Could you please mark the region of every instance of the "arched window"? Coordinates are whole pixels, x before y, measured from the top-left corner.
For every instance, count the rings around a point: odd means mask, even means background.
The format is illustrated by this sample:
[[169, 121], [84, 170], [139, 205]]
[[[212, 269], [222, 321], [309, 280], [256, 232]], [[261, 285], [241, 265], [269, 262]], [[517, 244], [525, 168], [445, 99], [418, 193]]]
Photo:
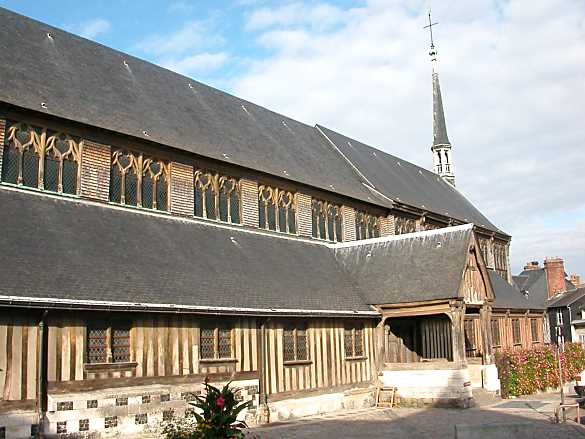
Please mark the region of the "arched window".
[[398, 235], [408, 233], [412, 233], [416, 232], [416, 219], [402, 216], [395, 216], [395, 234]]
[[356, 239], [359, 240], [380, 237], [380, 231], [379, 220], [376, 216], [363, 212], [358, 211], [356, 214], [356, 221], [355, 225], [356, 229]]
[[170, 164], [164, 161], [145, 157], [141, 154], [123, 150], [113, 152], [110, 181], [110, 201], [126, 205], [137, 206], [164, 211], [168, 211], [169, 199], [168, 195], [170, 179]]
[[44, 128], [34, 127], [24, 123], [14, 123], [7, 130], [7, 143], [4, 148], [2, 167], [2, 180], [10, 183], [62, 193], [78, 194], [79, 169], [81, 142], [78, 138], [62, 133], [51, 132]]
[[261, 185], [259, 188], [258, 198], [259, 216], [259, 227], [264, 229], [278, 231], [286, 233], [296, 234], [296, 195], [291, 192], [269, 186]]
[[314, 199], [312, 201], [312, 236], [316, 238], [328, 240], [337, 242], [342, 241], [342, 222], [341, 207], [325, 201]]
[[194, 215], [200, 217], [232, 223], [240, 223], [240, 186], [239, 182], [236, 178], [228, 176], [223, 176], [202, 170], [197, 170], [194, 175]]

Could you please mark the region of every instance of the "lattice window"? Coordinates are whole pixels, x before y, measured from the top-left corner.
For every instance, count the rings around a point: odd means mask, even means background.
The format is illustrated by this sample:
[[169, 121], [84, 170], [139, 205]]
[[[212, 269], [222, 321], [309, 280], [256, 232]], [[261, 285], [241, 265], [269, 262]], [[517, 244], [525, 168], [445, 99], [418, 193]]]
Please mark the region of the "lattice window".
[[344, 327], [344, 349], [346, 358], [355, 358], [364, 356], [364, 332], [363, 325], [349, 325]]
[[82, 142], [78, 139], [67, 134], [50, 131], [45, 128], [35, 127], [22, 123], [16, 123], [8, 126], [7, 137], [8, 141], [4, 149], [2, 171], [2, 180], [10, 183], [47, 190], [60, 193], [78, 194], [80, 152]]
[[491, 319], [490, 324], [491, 330], [492, 346], [495, 347], [500, 347], [501, 345], [500, 332], [500, 324], [499, 319]]
[[416, 219], [402, 216], [395, 216], [395, 234], [397, 235], [416, 232]]
[[259, 196], [258, 204], [259, 210], [259, 227], [264, 229], [278, 231], [286, 233], [296, 234], [296, 203], [297, 205], [296, 195], [291, 192], [269, 186], [261, 185], [258, 192]]
[[141, 207], [163, 211], [167, 211], [169, 207], [170, 163], [149, 157], [145, 157], [143, 154], [124, 150], [117, 150], [112, 155], [112, 160], [110, 182], [110, 201], [126, 205]]
[[194, 173], [194, 215], [200, 217], [232, 223], [241, 223], [240, 206], [240, 182], [236, 178], [212, 173], [207, 171], [199, 170]]
[[233, 353], [232, 348], [233, 344], [232, 339], [232, 329], [227, 327], [205, 327], [200, 329], [200, 359], [220, 359], [233, 358]]
[[312, 236], [316, 238], [337, 242], [342, 241], [342, 223], [341, 206], [336, 205], [322, 200], [312, 199]]
[[308, 360], [307, 337], [307, 329], [305, 325], [301, 324], [287, 326], [283, 332], [283, 357], [284, 361], [304, 361]]
[[380, 225], [379, 218], [373, 215], [363, 212], [358, 211], [356, 214], [355, 224], [356, 234], [356, 239], [359, 240], [371, 238], [375, 238], [380, 237]]
[[130, 361], [130, 330], [128, 324], [115, 323], [117, 324], [98, 326], [91, 326], [87, 328], [87, 344], [86, 355], [88, 363], [117, 363]]
[[540, 342], [539, 329], [538, 319], [534, 318], [530, 319], [531, 330], [531, 334], [532, 342], [536, 343]]
[[489, 253], [489, 240], [488, 240], [484, 238], [478, 238], [478, 240], [481, 252], [484, 262], [486, 266], [490, 266]]
[[494, 242], [493, 247], [495, 271], [504, 279], [507, 279], [507, 254], [506, 245], [501, 243]]
[[512, 328], [513, 344], [518, 345], [522, 343], [521, 337], [520, 320], [518, 319], [512, 319]]

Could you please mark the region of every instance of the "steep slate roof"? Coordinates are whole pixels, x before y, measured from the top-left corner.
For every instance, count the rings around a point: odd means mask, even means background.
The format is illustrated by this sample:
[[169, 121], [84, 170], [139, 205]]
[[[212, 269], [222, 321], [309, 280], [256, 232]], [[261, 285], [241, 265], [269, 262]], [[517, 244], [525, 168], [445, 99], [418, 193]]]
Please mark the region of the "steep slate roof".
[[[323, 137], [317, 129], [144, 61], [0, 8], [0, 51], [2, 58], [0, 101], [21, 107], [139, 138], [145, 138], [143, 131], [149, 132], [147, 139], [167, 146], [279, 176], [308, 185], [386, 207], [392, 207], [392, 202], [363, 186], [360, 178], [343, 158]], [[356, 142], [356, 148], [348, 150], [346, 137], [334, 135], [336, 145], [386, 197], [442, 214], [498, 231], [477, 209], [456, 190], [429, 171], [404, 161], [398, 167], [396, 158]], [[373, 151], [379, 155], [378, 161], [371, 158]], [[41, 108], [41, 102], [46, 103], [47, 109]]]
[[541, 302], [539, 298], [529, 294], [526, 295], [522, 293], [518, 287], [511, 285], [503, 279], [493, 270], [488, 270], [491, 283], [494, 291], [495, 299], [493, 304], [493, 308], [516, 309], [544, 309], [546, 308]]
[[332, 250], [325, 245], [230, 229], [158, 215], [140, 213], [128, 208], [118, 208], [0, 188], [0, 222], [2, 229], [0, 236], [0, 265], [1, 269], [0, 296], [11, 296], [90, 301], [94, 300], [146, 304], [170, 304], [186, 306], [270, 309], [287, 309], [353, 311], [372, 311], [358, 290], [336, 264]]
[[382, 304], [453, 298], [458, 297], [459, 289], [466, 263], [472, 232], [471, 224], [392, 237], [388, 237], [337, 245], [335, 249], [336, 259], [361, 290], [368, 304]]
[[[518, 275], [513, 276], [513, 280], [517, 287], [522, 291], [528, 291], [529, 297], [533, 298], [535, 304], [538, 304], [540, 308], [545, 308], [557, 299], [548, 300], [548, 286], [545, 268], [535, 268], [537, 269], [524, 270]], [[565, 283], [567, 291], [575, 291], [575, 286], [566, 279]]]
[[444, 181], [434, 173], [408, 162], [326, 128], [318, 125], [318, 127], [343, 154], [367, 179], [376, 189], [392, 200], [458, 219], [468, 223], [473, 223], [491, 230], [499, 230], [456, 189]]
[[574, 290], [566, 292], [562, 294], [557, 297], [552, 298], [549, 302], [548, 307], [564, 307], [568, 306], [572, 304], [576, 301], [584, 297], [585, 295], [585, 288], [579, 288]]

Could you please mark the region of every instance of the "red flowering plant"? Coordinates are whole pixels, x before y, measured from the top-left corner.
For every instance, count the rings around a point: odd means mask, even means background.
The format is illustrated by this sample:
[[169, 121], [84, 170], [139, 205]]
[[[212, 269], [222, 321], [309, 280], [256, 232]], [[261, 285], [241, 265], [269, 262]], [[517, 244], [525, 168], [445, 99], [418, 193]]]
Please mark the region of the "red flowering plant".
[[[560, 384], [556, 347], [550, 346], [545, 346], [532, 349], [507, 350], [496, 354], [496, 362], [501, 382], [502, 397], [531, 394], [540, 391], [545, 391], [551, 388], [557, 388]], [[582, 345], [577, 343], [565, 343], [564, 352], [560, 353], [564, 382], [573, 381], [585, 368], [585, 351]]]
[[237, 395], [240, 389], [230, 388], [231, 381], [221, 389], [209, 384], [207, 379], [204, 383], [206, 393], [205, 396], [196, 396], [196, 401], [189, 403], [195, 408], [188, 412], [195, 418], [196, 423], [184, 421], [178, 422], [170, 422], [164, 426], [163, 431], [167, 439], [220, 439], [228, 438], [239, 439], [244, 438], [243, 429], [247, 427], [246, 423], [237, 419], [242, 411], [250, 406], [251, 402], [238, 402]]

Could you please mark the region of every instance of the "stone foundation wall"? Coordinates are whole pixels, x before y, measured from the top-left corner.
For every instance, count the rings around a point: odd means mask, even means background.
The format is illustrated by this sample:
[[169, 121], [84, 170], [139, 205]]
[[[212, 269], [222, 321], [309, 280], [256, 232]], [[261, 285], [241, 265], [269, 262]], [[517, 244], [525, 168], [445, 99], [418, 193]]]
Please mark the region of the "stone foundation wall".
[[[49, 395], [44, 430], [47, 437], [90, 437], [94, 438], [125, 437], [129, 435], [144, 433], [154, 434], [160, 431], [161, 424], [172, 417], [178, 418], [192, 416], [193, 409], [188, 403], [203, 393], [203, 384], [197, 384], [137, 386], [86, 392], [81, 392]], [[258, 403], [258, 379], [232, 382], [233, 386], [242, 389], [239, 394], [242, 401], [253, 401], [251, 409], [243, 411], [239, 417], [252, 423]], [[222, 386], [226, 383], [213, 383], [215, 385]]]
[[401, 405], [428, 405], [466, 408], [472, 406], [473, 399], [470, 375], [467, 368], [461, 369], [432, 369], [410, 370], [384, 370], [380, 378], [384, 386], [392, 386], [397, 387], [397, 395]]
[[298, 396], [294, 398], [271, 402], [269, 396], [270, 422], [280, 421], [299, 417], [319, 415], [333, 412], [345, 409], [352, 409], [372, 407], [374, 404], [375, 387], [351, 389], [334, 393], [329, 393], [312, 396]]
[[38, 415], [35, 410], [13, 410], [1, 413], [0, 415], [0, 437], [5, 437], [6, 439], [21, 438], [29, 438], [37, 433], [37, 421]]

